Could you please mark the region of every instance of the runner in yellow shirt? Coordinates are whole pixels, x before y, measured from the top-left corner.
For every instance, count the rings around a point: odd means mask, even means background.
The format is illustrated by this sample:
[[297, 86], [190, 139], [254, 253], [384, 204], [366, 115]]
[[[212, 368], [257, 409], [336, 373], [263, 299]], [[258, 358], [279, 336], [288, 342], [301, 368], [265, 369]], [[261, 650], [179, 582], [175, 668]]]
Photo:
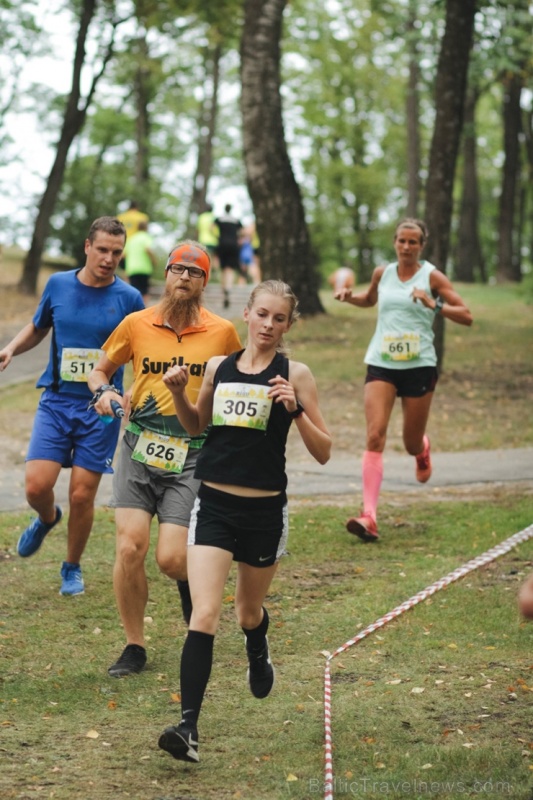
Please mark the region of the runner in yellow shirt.
[[212, 266], [209, 254], [199, 243], [187, 240], [178, 244], [170, 253], [166, 267], [165, 291], [160, 304], [131, 315], [119, 325], [102, 346], [104, 354], [89, 377], [89, 385], [94, 394], [95, 410], [102, 415], [113, 414], [111, 400], [126, 405], [111, 384], [112, 377], [120, 365], [132, 361], [134, 378], [131, 411], [121, 446], [113, 487], [117, 540], [114, 584], [116, 599], [128, 643], [118, 660], [108, 670], [110, 675], [117, 677], [142, 671], [145, 665], [144, 617], [148, 594], [144, 562], [149, 547], [151, 519], [157, 514], [159, 525], [156, 560], [162, 572], [177, 581], [185, 620], [189, 621], [192, 608], [187, 579], [186, 552], [189, 521], [199, 482], [194, 476], [196, 461], [206, 433], [191, 437], [178, 422], [171, 393], [161, 379], [171, 365], [188, 365], [191, 378], [189, 389], [191, 400], [195, 401], [200, 389], [208, 360], [216, 355], [228, 355], [240, 349], [240, 340], [233, 324], [202, 307], [201, 298]]

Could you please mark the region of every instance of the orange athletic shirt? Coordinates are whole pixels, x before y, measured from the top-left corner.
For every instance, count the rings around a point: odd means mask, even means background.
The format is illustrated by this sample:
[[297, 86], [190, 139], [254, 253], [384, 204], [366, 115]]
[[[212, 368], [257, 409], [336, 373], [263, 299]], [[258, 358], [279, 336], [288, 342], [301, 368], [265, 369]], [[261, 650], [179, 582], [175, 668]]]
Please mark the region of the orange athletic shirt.
[[[211, 357], [230, 354], [242, 348], [238, 334], [232, 323], [216, 315], [204, 308], [200, 308], [200, 321], [198, 325], [187, 328], [179, 336], [170, 328], [165, 325], [156, 306], [128, 315], [109, 336], [102, 348], [113, 363], [120, 365], [133, 361], [134, 382], [131, 413], [128, 428], [136, 432], [145, 429], [162, 434], [189, 438], [177, 418], [171, 393], [162, 381], [162, 377], [169, 367], [175, 365], [187, 365], [189, 370], [189, 380], [186, 391], [192, 403], [196, 402], [208, 362]], [[200, 446], [206, 435], [191, 438]]]

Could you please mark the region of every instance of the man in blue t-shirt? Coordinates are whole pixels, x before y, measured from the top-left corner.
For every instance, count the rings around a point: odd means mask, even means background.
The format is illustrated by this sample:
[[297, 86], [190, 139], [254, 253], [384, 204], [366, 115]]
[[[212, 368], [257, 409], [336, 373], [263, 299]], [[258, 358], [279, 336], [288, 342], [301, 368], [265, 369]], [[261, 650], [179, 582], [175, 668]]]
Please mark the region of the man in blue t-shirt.
[[[76, 595], [84, 592], [80, 561], [92, 528], [95, 498], [102, 474], [112, 472], [111, 464], [121, 428], [118, 418], [107, 425], [88, 405], [93, 395], [87, 386], [87, 376], [101, 355], [101, 345], [126, 315], [145, 308], [140, 293], [115, 276], [126, 242], [126, 232], [122, 222], [112, 217], [100, 217], [93, 222], [85, 243], [86, 263], [82, 268], [52, 275], [46, 286], [33, 319], [0, 352], [0, 372], [8, 366], [13, 357], [36, 347], [52, 329], [49, 363], [36, 385], [44, 389], [39, 402], [26, 458], [26, 496], [29, 504], [38, 514], [21, 535], [16, 548], [20, 556], [29, 557], [39, 549], [45, 537], [62, 518], [62, 509], [55, 503], [54, 488], [62, 467], [70, 467], [68, 538], [66, 561], [62, 563], [60, 595]], [[122, 393], [123, 368], [113, 375], [113, 386]]]

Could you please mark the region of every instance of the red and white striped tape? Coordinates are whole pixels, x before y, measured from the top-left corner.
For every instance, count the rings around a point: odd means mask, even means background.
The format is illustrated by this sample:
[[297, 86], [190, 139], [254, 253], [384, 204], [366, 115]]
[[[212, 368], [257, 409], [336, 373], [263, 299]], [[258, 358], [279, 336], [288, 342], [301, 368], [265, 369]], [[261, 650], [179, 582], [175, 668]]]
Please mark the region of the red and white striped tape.
[[487, 564], [508, 552], [516, 546], [528, 540], [533, 537], [533, 524], [515, 534], [494, 547], [463, 565], [416, 594], [377, 620], [344, 644], [327, 657], [325, 668], [324, 709], [325, 739], [324, 800], [332, 800], [334, 783], [333, 778], [332, 750], [331, 711], [331, 681], [330, 662], [337, 656], [403, 613], [447, 586], [480, 567]]

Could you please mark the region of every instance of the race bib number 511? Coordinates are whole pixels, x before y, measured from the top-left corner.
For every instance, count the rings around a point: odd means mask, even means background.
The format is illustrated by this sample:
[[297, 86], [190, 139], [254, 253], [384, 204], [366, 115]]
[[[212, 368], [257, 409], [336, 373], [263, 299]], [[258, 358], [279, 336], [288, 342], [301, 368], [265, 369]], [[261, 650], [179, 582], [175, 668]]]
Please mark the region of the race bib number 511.
[[228, 425], [265, 431], [267, 426], [272, 406], [272, 400], [268, 396], [269, 386], [256, 385], [243, 383], [219, 383], [216, 389], [213, 402], [212, 425], [217, 426], [223, 426]]
[[87, 382], [87, 378], [89, 374], [95, 366], [103, 353], [101, 349], [71, 348], [63, 348], [62, 353], [60, 370], [61, 380], [71, 382]]

